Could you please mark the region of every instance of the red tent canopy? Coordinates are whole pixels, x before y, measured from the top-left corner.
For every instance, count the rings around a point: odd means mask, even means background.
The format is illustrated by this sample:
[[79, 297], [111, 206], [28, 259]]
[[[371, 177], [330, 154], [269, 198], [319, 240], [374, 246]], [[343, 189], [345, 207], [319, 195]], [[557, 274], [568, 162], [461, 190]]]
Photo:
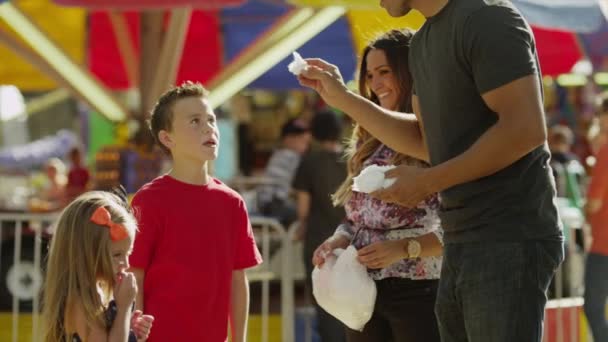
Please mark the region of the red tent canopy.
[[[198, 11], [193, 11], [177, 76], [176, 85], [186, 80], [195, 80], [205, 82], [211, 79], [218, 71], [222, 64], [222, 59], [219, 29], [219, 17], [215, 11]], [[107, 12], [93, 12], [90, 17], [89, 45], [88, 64], [91, 71], [107, 86], [113, 89], [125, 89], [130, 87], [126, 71]], [[139, 14], [131, 11], [127, 16], [127, 21], [132, 40], [135, 44], [136, 49], [139, 49]]]
[[555, 76], [561, 74], [570, 72], [572, 68], [577, 62], [583, 58], [582, 50], [575, 33], [551, 30], [533, 27], [537, 48], [539, 58], [543, 75], [548, 76]]

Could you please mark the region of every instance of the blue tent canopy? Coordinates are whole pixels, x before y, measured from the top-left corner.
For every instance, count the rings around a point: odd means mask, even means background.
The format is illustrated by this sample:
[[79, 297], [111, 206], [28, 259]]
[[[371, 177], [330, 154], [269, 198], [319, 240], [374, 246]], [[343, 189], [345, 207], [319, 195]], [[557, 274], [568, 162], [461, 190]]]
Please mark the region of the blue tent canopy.
[[[223, 36], [224, 60], [230, 61], [242, 51], [243, 47], [248, 46], [276, 21], [279, 17], [287, 12], [289, 7], [285, 5], [280, 5], [257, 1], [249, 1], [241, 7], [222, 10], [221, 15], [221, 31]], [[345, 73], [345, 77], [349, 78], [356, 68], [356, 55], [353, 49], [353, 43], [349, 24], [346, 17], [342, 17], [297, 50], [304, 57], [318, 57], [337, 63], [339, 68]], [[291, 60], [291, 55], [280, 62], [252, 83], [249, 87], [275, 90], [296, 88], [300, 87], [295, 77], [287, 71], [287, 66]]]
[[539, 27], [557, 29], [582, 33], [591, 33], [600, 30], [606, 22], [606, 15], [602, 10], [599, 0], [512, 0], [513, 4], [517, 7], [531, 24]]

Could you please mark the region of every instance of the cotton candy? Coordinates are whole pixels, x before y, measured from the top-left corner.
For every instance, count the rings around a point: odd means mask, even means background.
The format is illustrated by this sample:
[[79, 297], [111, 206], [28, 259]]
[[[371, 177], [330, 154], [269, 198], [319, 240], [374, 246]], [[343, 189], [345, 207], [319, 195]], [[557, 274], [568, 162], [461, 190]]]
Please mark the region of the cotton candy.
[[368, 193], [370, 193], [380, 189], [390, 187], [396, 180], [396, 178], [385, 178], [385, 172], [394, 168], [394, 165], [381, 166], [375, 165], [370, 165], [361, 171], [359, 175], [353, 178], [353, 191]]
[[299, 75], [301, 73], [306, 69], [307, 65], [306, 61], [303, 59], [299, 53], [294, 51], [292, 54], [294, 59], [288, 66], [288, 70], [295, 75]]

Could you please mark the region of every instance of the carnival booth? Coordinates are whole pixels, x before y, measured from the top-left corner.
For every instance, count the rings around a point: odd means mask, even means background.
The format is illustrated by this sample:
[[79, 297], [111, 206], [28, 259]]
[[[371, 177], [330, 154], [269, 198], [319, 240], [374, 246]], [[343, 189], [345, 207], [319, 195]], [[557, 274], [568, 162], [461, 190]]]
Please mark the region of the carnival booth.
[[[203, 82], [211, 92], [211, 101], [223, 121], [222, 143], [227, 150], [219, 153], [229, 160], [218, 161], [219, 172], [234, 168], [236, 127], [225, 104], [246, 89], [264, 90], [261, 95], [252, 95], [263, 106], [271, 102], [264, 93], [279, 93], [296, 98], [305, 96], [293, 75], [289, 74], [286, 67], [294, 50], [306, 57], [320, 57], [338, 65], [345, 79], [354, 80], [358, 55], [367, 40], [379, 33], [395, 27], [420, 28], [425, 19], [416, 11], [403, 18], [391, 18], [373, 2], [362, 0], [27, 0], [0, 0], [0, 84], [12, 84], [24, 92], [42, 92], [55, 95], [45, 98], [48, 102], [73, 96], [88, 105], [80, 117], [78, 137], [88, 148], [89, 160], [95, 160], [97, 181], [105, 187], [124, 182], [132, 193], [156, 171], [160, 170], [161, 160], [150, 150], [150, 139], [133, 133], [145, 126], [144, 119], [156, 99], [168, 85], [190, 80]], [[598, 0], [512, 0], [533, 26], [543, 75], [554, 76], [571, 72], [578, 61], [588, 60], [597, 71], [608, 69], [608, 23]], [[254, 278], [262, 284], [259, 315], [252, 316], [249, 340], [293, 342], [306, 335], [312, 337], [301, 317], [310, 317], [306, 311], [296, 311], [294, 305], [291, 242], [287, 230], [282, 230], [273, 222], [261, 219], [256, 221], [264, 244], [271, 241], [265, 237], [273, 232], [282, 246], [283, 262], [257, 273]], [[585, 341], [585, 325], [578, 311], [579, 301], [552, 303], [548, 309], [547, 341]], [[13, 297], [12, 314], [0, 316], [0, 325], [13, 328], [0, 330], [0, 341], [30, 337], [37, 333], [37, 315], [27, 316], [19, 315], [19, 304], [30, 303], [35, 313], [38, 304], [35, 296]], [[281, 285], [281, 313], [273, 315], [269, 308], [268, 287], [276, 279]], [[0, 158], [12, 158], [13, 154], [0, 150]], [[250, 120], [261, 121], [263, 116], [253, 112]], [[270, 129], [261, 131], [260, 136], [269, 135]], [[228, 179], [237, 172], [225, 172]], [[268, 116], [275, 127], [280, 123]]]

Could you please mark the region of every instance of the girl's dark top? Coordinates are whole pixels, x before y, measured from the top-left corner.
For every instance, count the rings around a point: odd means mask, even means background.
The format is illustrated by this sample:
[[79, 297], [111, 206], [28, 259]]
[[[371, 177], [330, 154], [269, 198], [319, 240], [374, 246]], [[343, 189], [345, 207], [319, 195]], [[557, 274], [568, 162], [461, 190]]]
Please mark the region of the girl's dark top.
[[[112, 325], [116, 317], [117, 313], [117, 306], [114, 300], [112, 300], [109, 305], [107, 310], [105, 312], [105, 319], [109, 327]], [[137, 342], [137, 338], [133, 331], [129, 332], [128, 342]], [[71, 342], [82, 342], [82, 340], [77, 333], [74, 333], [71, 338]]]

